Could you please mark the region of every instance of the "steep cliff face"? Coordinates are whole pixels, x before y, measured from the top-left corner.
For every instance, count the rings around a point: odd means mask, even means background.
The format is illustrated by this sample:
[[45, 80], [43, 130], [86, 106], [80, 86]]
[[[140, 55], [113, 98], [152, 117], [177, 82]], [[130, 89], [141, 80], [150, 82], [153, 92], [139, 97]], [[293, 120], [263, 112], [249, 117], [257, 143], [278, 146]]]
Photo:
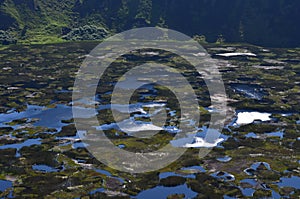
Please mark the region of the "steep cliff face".
[[[45, 0], [0, 0], [0, 18], [1, 20], [0, 29], [6, 31], [21, 42], [49, 42], [62, 41], [62, 38], [71, 38], [68, 36], [64, 36], [74, 29], [82, 27], [89, 29], [87, 26], [95, 27], [104, 29], [110, 32], [118, 32], [135, 27], [152, 26], [157, 26], [166, 27], [180, 31], [191, 36], [196, 35], [204, 35], [209, 42], [215, 42], [219, 37], [229, 42], [246, 42], [268, 46], [300, 46], [300, 40], [300, 1], [290, 0], [232, 0], [228, 1], [220, 0], [110, 0], [61, 0], [57, 1]], [[81, 38], [75, 35], [72, 39]]]

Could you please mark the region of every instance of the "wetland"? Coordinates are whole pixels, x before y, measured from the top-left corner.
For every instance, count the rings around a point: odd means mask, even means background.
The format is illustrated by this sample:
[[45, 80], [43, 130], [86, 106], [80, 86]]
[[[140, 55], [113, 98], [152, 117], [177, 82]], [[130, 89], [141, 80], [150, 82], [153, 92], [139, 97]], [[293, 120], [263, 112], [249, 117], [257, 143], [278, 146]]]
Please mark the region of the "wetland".
[[[246, 44], [202, 44], [217, 65], [223, 79], [227, 95], [226, 125], [220, 133], [220, 139], [214, 144], [210, 153], [199, 159], [199, 149], [208, 145], [203, 138], [209, 130], [209, 120], [214, 112], [205, 83], [194, 70], [187, 66], [186, 62], [169, 53], [150, 49], [122, 56], [112, 64], [119, 70], [107, 71], [105, 78], [101, 80], [93, 99], [82, 99], [72, 103], [73, 86], [78, 69], [91, 50], [99, 43], [96, 42], [74, 42], [67, 43], [40, 45], [13, 45], [0, 49], [0, 193], [0, 198], [167, 198], [171, 199], [184, 198], [299, 198], [300, 192], [300, 48], [267, 48]], [[110, 105], [112, 91], [117, 81], [121, 81], [123, 87], [130, 87], [132, 81], [147, 82], [147, 79], [121, 79], [122, 74], [127, 68], [147, 61], [164, 63], [180, 70], [196, 91], [201, 118], [196, 132], [190, 133], [186, 138], [174, 139], [175, 135], [180, 133], [178, 123], [180, 112], [176, 98], [169, 90], [157, 84], [149, 83], [137, 89], [131, 99], [129, 109], [124, 108], [122, 104]], [[81, 141], [80, 135], [84, 133], [76, 129], [72, 112], [72, 107], [80, 111], [80, 117], [87, 120], [96, 115], [100, 125], [94, 128], [103, 130], [108, 138], [121, 149], [133, 152], [144, 152], [153, 151], [169, 143], [177, 147], [187, 147], [187, 151], [177, 161], [158, 171], [140, 174], [132, 174], [115, 170], [100, 162], [86, 149], [86, 144]], [[166, 114], [166, 121], [152, 121], [152, 117], [159, 117]], [[160, 130], [149, 139], [152, 130]], [[113, 117], [111, 108], [117, 113], [118, 118]], [[193, 126], [196, 121], [185, 121]], [[123, 113], [129, 113], [131, 117], [125, 117]], [[142, 135], [134, 136], [141, 131]], [[96, 104], [95, 109], [90, 104]]]

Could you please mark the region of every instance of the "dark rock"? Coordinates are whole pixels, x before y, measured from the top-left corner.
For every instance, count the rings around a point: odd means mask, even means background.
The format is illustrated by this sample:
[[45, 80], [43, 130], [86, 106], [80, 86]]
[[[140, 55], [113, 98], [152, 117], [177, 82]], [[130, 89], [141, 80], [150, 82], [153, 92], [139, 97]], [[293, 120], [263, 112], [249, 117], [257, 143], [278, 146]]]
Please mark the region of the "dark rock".
[[59, 137], [68, 137], [75, 136], [77, 132], [77, 130], [74, 124], [73, 124], [66, 126], [62, 127], [62, 130], [58, 133], [56, 134], [58, 138]]
[[160, 185], [167, 187], [173, 187], [184, 184], [186, 181], [187, 180], [183, 177], [177, 176], [169, 176], [169, 177], [161, 179], [160, 181]]
[[170, 195], [166, 198], [169, 199], [184, 199], [185, 197], [185, 195], [183, 194], [174, 194]]

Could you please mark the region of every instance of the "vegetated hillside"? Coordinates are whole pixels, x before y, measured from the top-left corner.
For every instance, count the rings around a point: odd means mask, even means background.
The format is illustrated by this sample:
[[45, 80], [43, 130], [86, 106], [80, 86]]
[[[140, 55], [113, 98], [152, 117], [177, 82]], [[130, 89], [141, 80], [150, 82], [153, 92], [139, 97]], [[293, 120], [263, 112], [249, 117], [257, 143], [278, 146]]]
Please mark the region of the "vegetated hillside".
[[59, 42], [65, 40], [87, 40], [100, 39], [111, 33], [119, 32], [130, 29], [134, 27], [155, 26], [165, 27], [177, 30], [192, 36], [197, 35], [204, 35], [209, 42], [221, 41], [236, 42], [247, 42], [255, 44], [267, 46], [290, 47], [300, 46], [300, 1], [292, 0], [232, 0], [228, 1], [222, 0], [110, 0], [59, 0], [55, 1], [47, 0], [0, 0], [0, 17], [1, 21], [0, 26], [0, 39], [3, 44], [14, 43], [17, 41], [21, 43], [28, 42], [32, 43]]

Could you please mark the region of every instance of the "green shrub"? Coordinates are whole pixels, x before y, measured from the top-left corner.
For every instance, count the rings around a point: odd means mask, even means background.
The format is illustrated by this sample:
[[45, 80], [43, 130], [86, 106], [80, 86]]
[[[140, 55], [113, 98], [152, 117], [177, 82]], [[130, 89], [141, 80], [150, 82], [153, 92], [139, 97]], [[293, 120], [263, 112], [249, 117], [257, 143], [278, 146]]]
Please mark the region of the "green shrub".
[[0, 43], [3, 45], [15, 44], [17, 43], [17, 39], [16, 39], [10, 35], [7, 31], [0, 30]]
[[64, 36], [63, 35], [63, 39], [74, 41], [85, 40], [100, 40], [104, 38], [108, 35], [108, 31], [102, 27], [98, 27], [93, 25], [85, 25], [80, 27], [72, 29], [69, 33]]

